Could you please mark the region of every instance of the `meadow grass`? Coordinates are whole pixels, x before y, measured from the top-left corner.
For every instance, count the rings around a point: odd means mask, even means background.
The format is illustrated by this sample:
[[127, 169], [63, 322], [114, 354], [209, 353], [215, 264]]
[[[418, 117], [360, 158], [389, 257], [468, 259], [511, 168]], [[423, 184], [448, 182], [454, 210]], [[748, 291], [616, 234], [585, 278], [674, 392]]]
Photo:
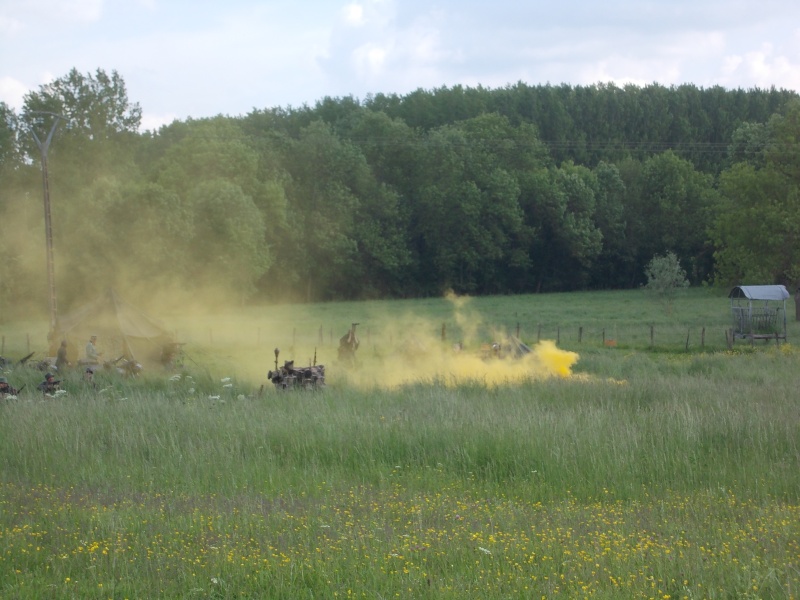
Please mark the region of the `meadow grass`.
[[[56, 399], [28, 392], [0, 407], [0, 596], [8, 598], [797, 598], [800, 587], [800, 414], [796, 375], [800, 351], [791, 344], [684, 349], [686, 345], [650, 346], [648, 333], [639, 342], [608, 348], [595, 341], [563, 342], [581, 354], [572, 376], [529, 379], [512, 385], [486, 386], [476, 382], [420, 381], [395, 388], [351, 386], [330, 362], [330, 386], [315, 393], [279, 393], [248, 374], [251, 367], [238, 351], [258, 354], [257, 344], [237, 344], [235, 331], [252, 332], [254, 322], [266, 333], [273, 318], [283, 329], [272, 333], [283, 344], [314, 347], [317, 323], [331, 323], [344, 333], [354, 313], [365, 313], [373, 329], [375, 349], [364, 341], [361, 369], [380, 369], [386, 358], [380, 354], [391, 319], [406, 313], [426, 316], [433, 330], [452, 317], [442, 300], [322, 305], [323, 319], [312, 306], [244, 310], [216, 321], [208, 316], [193, 330], [192, 357], [180, 373], [148, 373], [140, 380], [124, 380], [100, 372], [97, 389], [86, 389], [76, 374], [67, 378], [68, 394]], [[559, 310], [577, 319], [592, 302], [610, 311], [593, 322], [599, 329], [614, 312], [633, 330], [642, 321], [684, 329], [681, 304], [668, 317], [645, 305], [627, 313], [605, 293], [581, 295], [570, 308], [571, 296], [475, 299], [472, 318], [486, 324], [486, 336], [504, 314], [510, 324], [533, 303], [545, 323]], [[714, 306], [724, 314], [715, 324], [724, 328], [726, 300], [697, 292], [696, 322], [714, 324]], [[17, 368], [9, 374], [16, 384], [35, 384], [40, 374]], [[274, 357], [262, 350], [264, 372]]]

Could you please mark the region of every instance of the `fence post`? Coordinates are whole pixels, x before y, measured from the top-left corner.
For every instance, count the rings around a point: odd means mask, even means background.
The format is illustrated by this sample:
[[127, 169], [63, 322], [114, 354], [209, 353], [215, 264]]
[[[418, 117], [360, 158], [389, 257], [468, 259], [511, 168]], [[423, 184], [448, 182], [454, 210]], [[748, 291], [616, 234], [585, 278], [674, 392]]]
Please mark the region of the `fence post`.
[[579, 326], [579, 331], [578, 342], [581, 343], [582, 341], [583, 326]]
[[541, 324], [538, 324], [537, 339], [537, 343], [540, 342], [541, 338]]
[[519, 340], [520, 336], [520, 324], [521, 323], [517, 322], [516, 327], [516, 336]]
[[557, 344], [560, 344], [560, 326], [558, 326], [557, 329]]
[[687, 332], [686, 344], [685, 345], [685, 350], [688, 351], [689, 345], [689, 341], [690, 333], [691, 329], [689, 327], [689, 330]]
[[654, 326], [652, 323], [650, 326], [650, 343], [651, 349], [654, 345]]
[[606, 338], [605, 334], [605, 330], [603, 327], [602, 332], [602, 338], [603, 346], [605, 347]]
[[701, 348], [704, 349], [705, 331], [705, 327], [703, 327], [701, 331]]
[[442, 341], [446, 341], [446, 323], [442, 323], [441, 330], [441, 339]]

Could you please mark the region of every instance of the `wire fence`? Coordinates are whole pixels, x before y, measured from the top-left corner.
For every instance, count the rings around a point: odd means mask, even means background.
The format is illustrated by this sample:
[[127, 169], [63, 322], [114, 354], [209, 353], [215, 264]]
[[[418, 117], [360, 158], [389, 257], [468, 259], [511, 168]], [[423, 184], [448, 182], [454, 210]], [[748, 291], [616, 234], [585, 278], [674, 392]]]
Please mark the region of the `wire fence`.
[[[596, 348], [677, 351], [712, 351], [728, 349], [743, 344], [788, 343], [792, 337], [791, 329], [785, 338], [781, 335], [736, 339], [729, 323], [656, 325], [652, 324], [610, 323], [605, 325], [594, 323], [588, 325], [527, 322], [516, 322], [499, 326], [477, 326], [467, 336], [462, 328], [455, 323], [443, 322], [426, 330], [410, 329], [404, 331], [382, 326], [362, 325], [357, 332], [362, 346], [391, 348], [415, 340], [438, 340], [446, 344], [459, 344], [465, 347], [504, 341], [512, 336], [529, 346], [548, 339], [564, 349]], [[271, 351], [277, 347], [285, 347], [287, 351], [314, 349], [329, 349], [338, 347], [340, 338], [348, 332], [345, 328], [322, 325], [314, 327], [287, 325], [280, 328], [255, 328], [246, 332], [210, 327], [202, 331], [174, 332], [175, 339], [191, 346], [222, 348], [237, 348], [256, 351]], [[49, 347], [40, 334], [9, 332], [0, 335], [0, 356], [6, 361], [18, 360], [32, 353], [39, 359], [49, 355]]]

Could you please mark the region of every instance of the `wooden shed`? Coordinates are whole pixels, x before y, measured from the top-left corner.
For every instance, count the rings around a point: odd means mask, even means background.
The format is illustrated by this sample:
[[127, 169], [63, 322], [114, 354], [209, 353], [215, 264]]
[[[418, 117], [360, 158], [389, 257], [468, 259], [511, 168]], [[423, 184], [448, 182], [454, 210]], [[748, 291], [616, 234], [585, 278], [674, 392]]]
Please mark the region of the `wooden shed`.
[[733, 323], [732, 333], [734, 338], [759, 339], [787, 339], [786, 301], [790, 296], [784, 285], [749, 285], [734, 287], [729, 294]]

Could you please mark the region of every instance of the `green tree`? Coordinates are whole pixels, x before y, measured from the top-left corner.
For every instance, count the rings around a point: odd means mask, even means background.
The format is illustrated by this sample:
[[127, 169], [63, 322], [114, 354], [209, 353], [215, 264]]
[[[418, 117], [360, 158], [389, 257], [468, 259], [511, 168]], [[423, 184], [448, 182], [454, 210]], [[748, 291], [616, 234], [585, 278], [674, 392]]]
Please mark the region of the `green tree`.
[[753, 127], [742, 128], [740, 138], [753, 141], [754, 152], [741, 152], [736, 145], [732, 147], [732, 158], [741, 160], [721, 174], [719, 188], [722, 195], [716, 208], [712, 234], [715, 245], [715, 281], [722, 285], [752, 282], [779, 283], [794, 286], [800, 279], [800, 150], [800, 101], [788, 104], [784, 114], [776, 114], [769, 121], [765, 130], [755, 129], [756, 135], [746, 135], [754, 131]]
[[145, 202], [147, 218], [156, 219], [160, 214], [164, 221], [155, 228], [164, 234], [162, 249], [175, 260], [170, 270], [191, 289], [217, 285], [243, 298], [253, 295], [275, 258], [273, 247], [279, 243], [285, 212], [284, 180], [280, 171], [263, 168], [259, 152], [252, 147], [239, 122], [222, 116], [173, 124], [161, 130], [152, 141], [146, 169], [149, 185], [136, 188], [136, 197]]
[[443, 126], [429, 133], [420, 153], [422, 170], [419, 187], [414, 194], [413, 230], [415, 249], [418, 255], [426, 260], [427, 271], [424, 276], [427, 293], [436, 293], [445, 288], [451, 288], [460, 293], [486, 293], [500, 291], [507, 287], [508, 267], [526, 268], [528, 259], [525, 251], [530, 231], [525, 223], [520, 201], [519, 168], [535, 165], [538, 146], [525, 137], [526, 131], [514, 130], [505, 118], [497, 115], [484, 115], [453, 126]]
[[662, 256], [654, 256], [644, 269], [647, 280], [645, 291], [655, 298], [664, 303], [667, 313], [671, 314], [674, 300], [680, 292], [689, 286], [685, 271], [681, 266], [677, 256], [671, 251]]
[[535, 230], [530, 252], [536, 279], [536, 291], [551, 291], [565, 289], [580, 289], [587, 284], [592, 266], [602, 250], [602, 233], [595, 223], [596, 198], [588, 169], [567, 164], [562, 167], [539, 171], [527, 177], [525, 181], [523, 204], [528, 225]]
[[644, 163], [641, 176], [641, 196], [638, 215], [643, 232], [638, 249], [640, 261], [644, 262], [651, 256], [673, 252], [689, 266], [688, 273], [692, 282], [699, 283], [707, 278], [713, 270], [712, 253], [708, 243], [708, 231], [711, 221], [711, 210], [716, 201], [713, 176], [698, 172], [690, 162], [679, 157], [670, 150], [649, 159]]
[[100, 68], [93, 74], [82, 74], [73, 68], [68, 74], [40, 87], [39, 91], [29, 92], [24, 99], [23, 117], [27, 120], [32, 120], [35, 113], [42, 111], [61, 115], [66, 119], [65, 134], [87, 141], [96, 141], [110, 138], [123, 133], [133, 134], [138, 132], [141, 122], [142, 111], [138, 103], [131, 103], [128, 97], [125, 83], [121, 75], [113, 70], [110, 75]]
[[20, 159], [19, 150], [19, 137], [20, 130], [17, 117], [15, 111], [4, 102], [0, 102], [0, 174], [7, 172], [14, 168], [18, 165]]

